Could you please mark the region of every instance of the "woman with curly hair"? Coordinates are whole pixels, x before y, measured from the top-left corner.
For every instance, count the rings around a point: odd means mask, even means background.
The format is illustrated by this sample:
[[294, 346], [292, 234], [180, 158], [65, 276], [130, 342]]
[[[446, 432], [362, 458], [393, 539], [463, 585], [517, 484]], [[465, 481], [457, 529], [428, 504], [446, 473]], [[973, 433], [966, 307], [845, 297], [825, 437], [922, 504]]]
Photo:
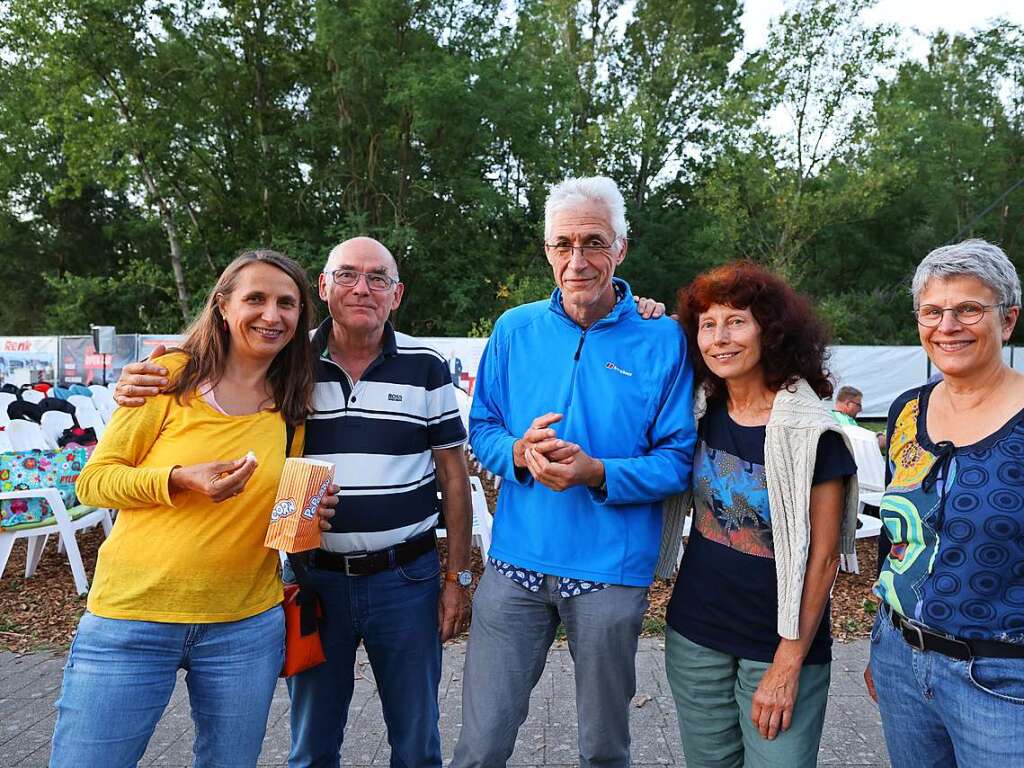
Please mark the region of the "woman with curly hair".
[[673, 513], [692, 507], [693, 525], [667, 612], [666, 669], [676, 704], [685, 759], [690, 766], [815, 766], [823, 724], [830, 676], [831, 647], [828, 598], [837, 571], [841, 533], [847, 552], [852, 547], [856, 524], [856, 469], [847, 441], [824, 401], [833, 391], [824, 366], [827, 335], [808, 303], [780, 278], [753, 264], [741, 262], [722, 266], [702, 275], [679, 293], [678, 314], [687, 334], [695, 369], [695, 413], [699, 419], [690, 498], [678, 498], [667, 503], [666, 542], [658, 575], [675, 564], [679, 527], [671, 539]]

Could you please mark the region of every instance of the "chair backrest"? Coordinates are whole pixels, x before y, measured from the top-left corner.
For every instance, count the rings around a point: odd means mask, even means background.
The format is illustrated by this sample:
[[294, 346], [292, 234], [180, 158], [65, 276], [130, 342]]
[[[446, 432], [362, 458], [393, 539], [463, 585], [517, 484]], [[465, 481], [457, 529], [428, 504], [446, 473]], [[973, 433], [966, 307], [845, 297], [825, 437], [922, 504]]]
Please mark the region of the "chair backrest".
[[40, 402], [46, 395], [43, 393], [33, 389], [29, 389], [22, 392], [22, 399], [27, 402], [36, 403]]
[[109, 388], [103, 385], [93, 384], [88, 387], [89, 390], [94, 401], [98, 401], [107, 398], [113, 399], [112, 392]]
[[3, 414], [7, 414], [7, 408], [9, 404], [16, 401], [17, 399], [16, 395], [6, 392], [0, 392], [0, 410]]
[[86, 396], [74, 394], [67, 397], [67, 402], [74, 406], [77, 416], [77, 412], [82, 409], [95, 409], [91, 396]]
[[76, 408], [74, 404], [67, 400], [51, 397], [46, 397], [37, 403], [42, 412], [53, 411], [60, 411], [74, 416], [76, 412]]
[[91, 398], [92, 394], [90, 387], [77, 383], [73, 383], [69, 386], [69, 390], [72, 395], [78, 395]]
[[461, 419], [468, 434], [469, 426], [469, 414], [472, 403], [472, 398], [460, 388], [455, 389], [456, 400], [459, 410]]
[[24, 451], [36, 449], [46, 450], [50, 447], [44, 433], [39, 425], [32, 422], [13, 419], [8, 429], [10, 441], [14, 451]]
[[870, 491], [883, 491], [885, 484], [885, 463], [878, 446], [876, 434], [859, 426], [843, 425], [842, 429], [850, 439], [855, 461], [857, 465], [857, 476], [858, 484], [862, 489]]
[[49, 394], [50, 397], [54, 397], [62, 399], [67, 399], [72, 394], [68, 388], [58, 386], [54, 386], [51, 390]]
[[19, 387], [11, 383], [5, 383], [0, 386], [0, 392], [2, 392], [17, 395], [20, 391]]
[[0, 430], [0, 453], [12, 452], [14, 449], [10, 439], [10, 433], [7, 427], [7, 422], [2, 425], [5, 429]]
[[41, 430], [53, 449], [58, 447], [58, 441], [64, 430], [74, 426], [74, 418], [66, 412], [54, 410], [43, 412], [41, 420]]
[[106, 423], [108, 424], [118, 406], [110, 390], [103, 386], [97, 385], [93, 385], [89, 387], [93, 393], [93, 404]]
[[29, 420], [38, 424], [40, 420], [42, 411], [39, 405], [35, 403], [23, 400], [19, 400], [8, 404], [7, 409], [8, 417], [12, 420]]
[[105, 422], [101, 415], [93, 405], [91, 401], [83, 403], [76, 404], [76, 418], [80, 427], [85, 428], [92, 427], [95, 431], [97, 440], [100, 438], [105, 430]]

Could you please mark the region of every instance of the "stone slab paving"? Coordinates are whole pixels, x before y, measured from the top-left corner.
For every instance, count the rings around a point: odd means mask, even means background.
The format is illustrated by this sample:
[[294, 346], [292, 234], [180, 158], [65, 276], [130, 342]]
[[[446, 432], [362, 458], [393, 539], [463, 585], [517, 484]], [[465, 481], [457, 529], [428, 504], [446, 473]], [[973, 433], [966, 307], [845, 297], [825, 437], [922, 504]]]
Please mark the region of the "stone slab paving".
[[[46, 766], [55, 715], [52, 707], [59, 691], [64, 654], [40, 653], [21, 655], [0, 652], [0, 768]], [[877, 708], [865, 692], [861, 676], [868, 653], [867, 641], [835, 645], [830, 694], [819, 764], [851, 767], [888, 765]], [[556, 645], [549, 654], [547, 668], [532, 696], [529, 718], [523, 723], [510, 766], [572, 766], [578, 764], [576, 712], [572, 663], [567, 647]], [[632, 762], [637, 766], [684, 766], [674, 709], [663, 668], [663, 641], [642, 638], [637, 659], [638, 691], [632, 709]], [[365, 653], [359, 652], [356, 683], [343, 752], [344, 766], [388, 766], [389, 754], [379, 701]], [[141, 765], [183, 768], [190, 766], [193, 731], [182, 673], [169, 705], [151, 741]], [[462, 672], [465, 644], [452, 644], [445, 648], [440, 692], [441, 704], [440, 726], [445, 763], [450, 760], [461, 722]], [[285, 766], [289, 746], [288, 695], [282, 682], [275, 695], [259, 765]]]

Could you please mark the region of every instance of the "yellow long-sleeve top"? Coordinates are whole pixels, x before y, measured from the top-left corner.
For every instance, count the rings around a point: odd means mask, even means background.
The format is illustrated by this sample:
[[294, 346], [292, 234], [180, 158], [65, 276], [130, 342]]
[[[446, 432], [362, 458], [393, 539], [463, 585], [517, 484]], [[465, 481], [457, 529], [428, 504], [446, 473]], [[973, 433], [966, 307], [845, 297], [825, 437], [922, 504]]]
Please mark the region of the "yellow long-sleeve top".
[[[267, 610], [282, 601], [278, 554], [263, 545], [285, 457], [286, 425], [281, 413], [265, 411], [240, 417], [221, 414], [197, 394], [181, 405], [173, 396], [161, 395], [149, 398], [141, 408], [118, 408], [75, 486], [80, 500], [86, 504], [120, 509], [110, 537], [101, 546], [88, 603], [89, 611], [101, 617], [177, 623], [203, 623], [241, 620]], [[196, 492], [169, 493], [169, 477], [173, 466], [240, 459], [251, 449], [257, 455], [258, 467], [240, 494], [219, 504]], [[183, 354], [171, 354], [159, 360], [173, 378], [186, 361]], [[302, 427], [298, 429], [292, 446], [302, 446]]]

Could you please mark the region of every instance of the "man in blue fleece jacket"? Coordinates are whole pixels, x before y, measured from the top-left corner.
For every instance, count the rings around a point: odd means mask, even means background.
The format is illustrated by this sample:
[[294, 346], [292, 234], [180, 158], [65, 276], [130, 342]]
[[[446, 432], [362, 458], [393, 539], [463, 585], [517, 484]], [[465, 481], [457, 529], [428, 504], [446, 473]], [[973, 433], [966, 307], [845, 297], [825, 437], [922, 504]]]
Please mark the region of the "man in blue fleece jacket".
[[452, 763], [453, 768], [506, 765], [559, 623], [564, 625], [575, 668], [581, 766], [625, 766], [629, 764], [629, 703], [635, 692], [635, 652], [660, 543], [662, 523], [661, 500], [688, 488], [696, 433], [692, 412], [692, 373], [681, 328], [668, 318], [645, 322], [636, 312], [629, 284], [613, 276], [627, 251], [624, 200], [611, 178], [567, 179], [553, 188], [546, 203], [544, 247], [557, 287], [549, 300], [520, 306], [499, 317], [480, 363], [470, 418], [470, 444], [483, 465], [503, 478], [487, 567], [476, 592], [464, 678], [463, 725]]

